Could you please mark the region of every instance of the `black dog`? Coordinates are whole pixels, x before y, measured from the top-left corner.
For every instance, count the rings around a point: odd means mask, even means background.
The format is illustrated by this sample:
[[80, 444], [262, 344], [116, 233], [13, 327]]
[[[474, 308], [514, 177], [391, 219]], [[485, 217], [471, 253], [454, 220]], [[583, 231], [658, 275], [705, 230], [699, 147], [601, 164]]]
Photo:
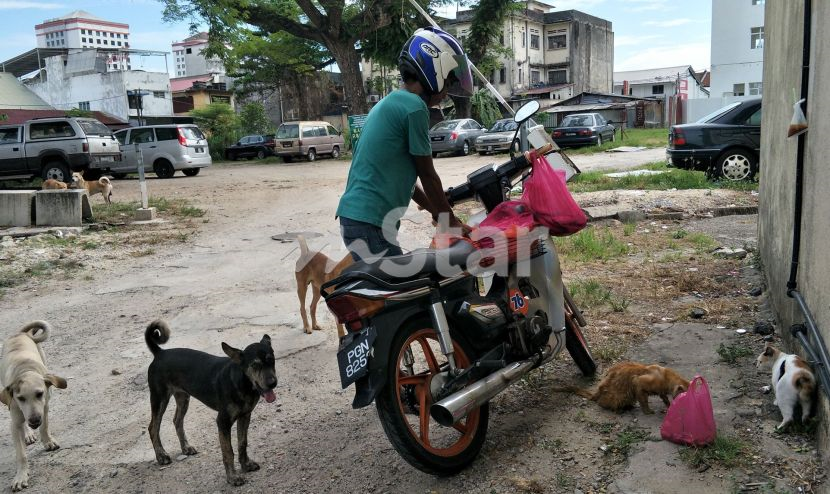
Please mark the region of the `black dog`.
[[260, 342], [249, 345], [243, 352], [222, 342], [222, 349], [230, 358], [216, 356], [190, 349], [179, 348], [163, 350], [158, 346], [167, 342], [171, 331], [165, 321], [157, 320], [149, 324], [145, 332], [145, 342], [155, 357], [148, 370], [148, 381], [151, 397], [151, 419], [149, 430], [157, 461], [162, 466], [171, 462], [160, 441], [158, 429], [172, 394], [175, 398], [177, 407], [174, 419], [175, 427], [184, 455], [193, 455], [197, 452], [187, 441], [183, 426], [184, 417], [188, 408], [190, 395], [218, 412], [217, 422], [224, 466], [228, 483], [236, 486], [244, 484], [244, 478], [234, 469], [234, 455], [230, 435], [232, 424], [237, 421], [239, 460], [243, 472], [257, 471], [260, 466], [247, 457], [247, 436], [251, 413], [262, 395], [269, 404], [276, 399], [273, 389], [277, 386], [274, 355], [269, 335], [265, 335]]

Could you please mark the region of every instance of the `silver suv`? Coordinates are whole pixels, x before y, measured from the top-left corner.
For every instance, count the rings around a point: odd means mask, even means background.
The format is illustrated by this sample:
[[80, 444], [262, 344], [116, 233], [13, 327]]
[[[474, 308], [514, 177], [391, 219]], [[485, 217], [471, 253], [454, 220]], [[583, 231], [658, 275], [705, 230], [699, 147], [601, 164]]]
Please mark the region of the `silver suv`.
[[188, 124], [171, 124], [136, 127], [120, 130], [114, 134], [122, 146], [122, 160], [120, 166], [111, 167], [113, 178], [123, 178], [126, 174], [137, 172], [136, 143], [141, 152], [145, 169], [153, 171], [160, 178], [171, 178], [179, 169], [187, 176], [196, 176], [202, 168], [212, 165], [206, 137], [196, 125]]

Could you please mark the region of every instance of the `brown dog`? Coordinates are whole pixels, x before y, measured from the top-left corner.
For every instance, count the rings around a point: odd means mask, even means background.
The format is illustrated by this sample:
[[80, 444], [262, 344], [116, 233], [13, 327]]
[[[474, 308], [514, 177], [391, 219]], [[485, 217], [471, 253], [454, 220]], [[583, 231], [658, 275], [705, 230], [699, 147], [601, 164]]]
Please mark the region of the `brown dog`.
[[69, 187], [66, 183], [53, 179], [46, 179], [42, 184], [42, 190], [57, 190], [66, 189]]
[[[297, 239], [300, 246], [301, 254], [296, 263], [295, 272], [297, 283], [297, 291], [300, 302], [304, 331], [309, 334], [314, 330], [323, 329], [317, 324], [316, 315], [316, 308], [321, 296], [320, 289], [323, 284], [337, 277], [347, 267], [353, 263], [352, 254], [347, 254], [341, 261], [334, 265], [332, 260], [320, 252], [310, 252], [304, 237], [300, 235]], [[310, 307], [311, 313], [311, 326], [309, 326], [305, 305], [306, 295], [309, 283], [312, 287], [313, 295]], [[337, 324], [338, 336], [345, 336], [345, 329], [342, 324]]]
[[113, 187], [108, 177], [102, 177], [95, 181], [85, 181], [80, 173], [73, 173], [73, 186], [76, 188], [82, 188], [86, 189], [89, 196], [100, 193], [102, 194], [106, 203], [110, 205], [111, 201], [112, 191]]
[[630, 408], [638, 401], [644, 413], [649, 414], [653, 413], [648, 404], [648, 398], [652, 395], [659, 395], [667, 407], [670, 405], [669, 394], [673, 398], [688, 389], [689, 381], [680, 376], [677, 372], [669, 368], [656, 365], [646, 365], [634, 362], [620, 362], [609, 368], [602, 380], [594, 391], [570, 386], [552, 389], [554, 391], [571, 392], [596, 402], [602, 407], [614, 411], [619, 411]]

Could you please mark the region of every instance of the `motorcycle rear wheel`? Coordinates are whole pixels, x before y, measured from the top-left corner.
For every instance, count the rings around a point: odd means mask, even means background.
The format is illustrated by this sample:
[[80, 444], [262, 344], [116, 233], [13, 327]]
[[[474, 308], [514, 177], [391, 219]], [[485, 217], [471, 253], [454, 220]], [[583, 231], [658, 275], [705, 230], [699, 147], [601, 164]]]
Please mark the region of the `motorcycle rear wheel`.
[[570, 355], [584, 376], [590, 377], [595, 375], [597, 368], [597, 364], [592, 355], [580, 327], [572, 313], [570, 307], [566, 307], [566, 324], [565, 328], [566, 343], [566, 347]]
[[[376, 406], [384, 431], [395, 449], [410, 464], [421, 471], [438, 476], [448, 476], [458, 473], [474, 461], [484, 444], [488, 425], [489, 403], [474, 410], [452, 427], [441, 426], [431, 418], [429, 411], [433, 402], [430, 391], [430, 383], [435, 376], [448, 368], [446, 359], [440, 351], [437, 333], [427, 321], [419, 324], [411, 324], [401, 329], [392, 344], [388, 366], [388, 383], [376, 398]], [[471, 346], [456, 335], [452, 335], [456, 363], [460, 367], [468, 367], [475, 356]]]

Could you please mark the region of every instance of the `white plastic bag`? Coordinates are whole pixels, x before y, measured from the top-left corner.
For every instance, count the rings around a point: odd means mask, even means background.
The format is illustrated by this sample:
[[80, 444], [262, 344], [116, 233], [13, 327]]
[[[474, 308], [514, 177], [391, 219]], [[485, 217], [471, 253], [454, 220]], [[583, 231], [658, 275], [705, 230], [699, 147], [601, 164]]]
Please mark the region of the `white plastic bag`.
[[800, 135], [808, 130], [808, 122], [801, 108], [801, 104], [807, 100], [802, 99], [793, 104], [793, 116], [788, 129], [788, 137], [794, 137]]

